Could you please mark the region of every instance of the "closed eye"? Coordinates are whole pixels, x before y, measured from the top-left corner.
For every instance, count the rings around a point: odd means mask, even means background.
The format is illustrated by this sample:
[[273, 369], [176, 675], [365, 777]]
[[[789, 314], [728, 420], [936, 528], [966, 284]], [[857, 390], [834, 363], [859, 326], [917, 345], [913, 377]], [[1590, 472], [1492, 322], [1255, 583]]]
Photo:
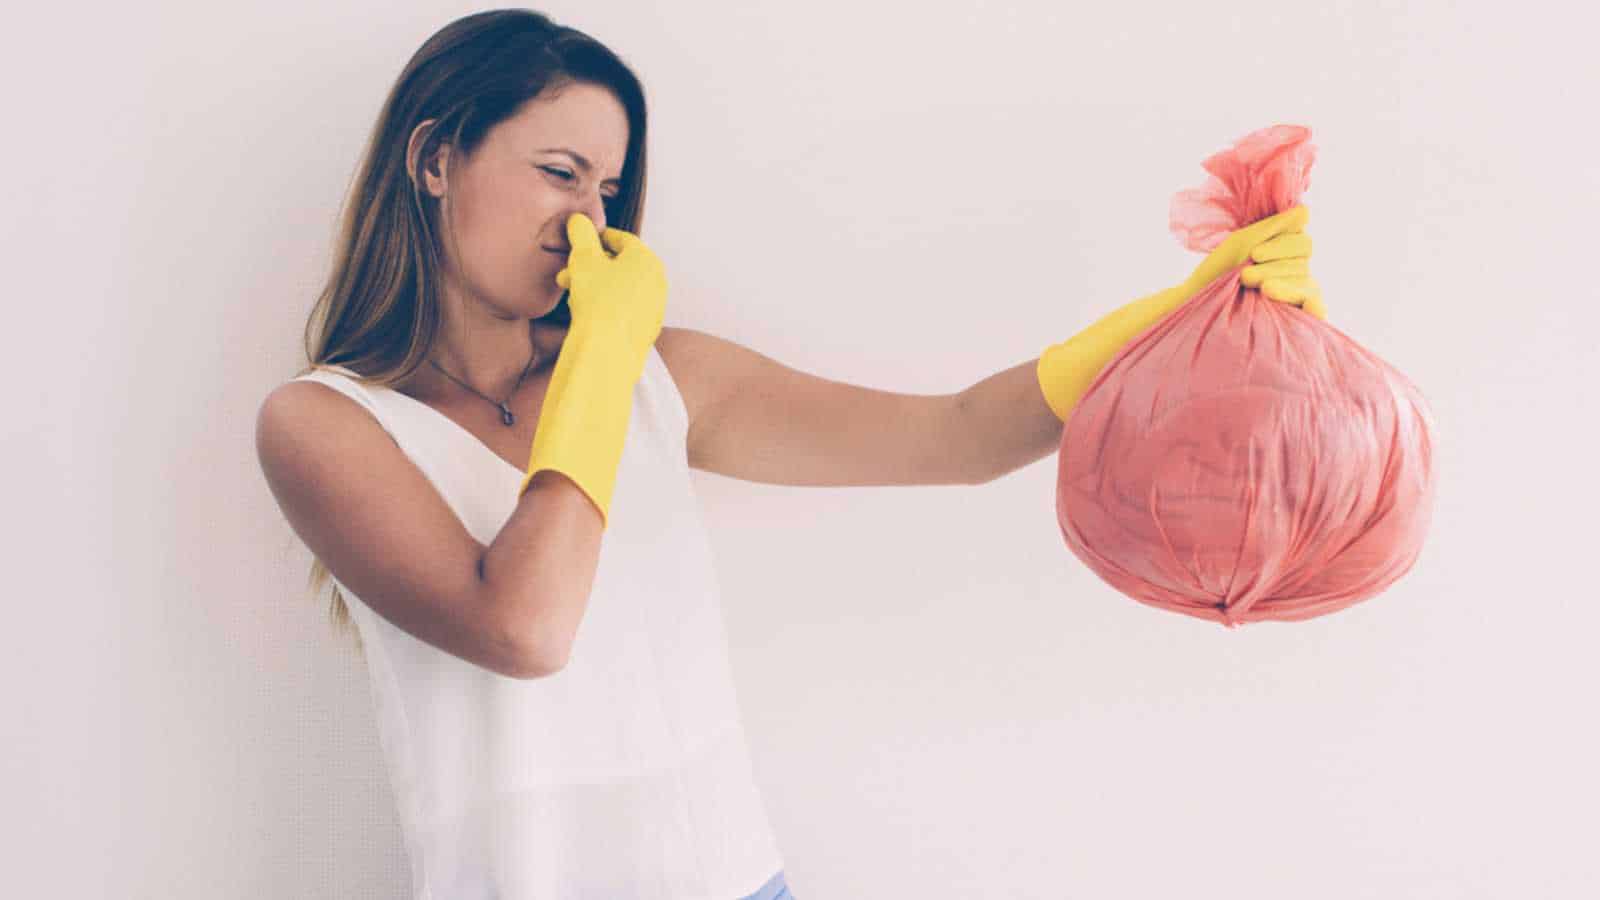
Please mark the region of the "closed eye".
[[[561, 177], [565, 181], [570, 181], [574, 179], [574, 175], [572, 172], [554, 167], [544, 166], [539, 166], [542, 170]], [[614, 201], [618, 199], [618, 194], [614, 193], [609, 195], [602, 195], [604, 200], [609, 201]]]

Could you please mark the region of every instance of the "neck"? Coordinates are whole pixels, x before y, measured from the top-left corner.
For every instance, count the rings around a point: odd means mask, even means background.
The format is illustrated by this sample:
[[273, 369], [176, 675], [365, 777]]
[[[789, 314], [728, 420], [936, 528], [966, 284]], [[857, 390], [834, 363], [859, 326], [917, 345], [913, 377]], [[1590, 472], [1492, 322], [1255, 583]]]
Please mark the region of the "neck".
[[519, 386], [519, 377], [524, 384], [540, 370], [548, 367], [556, 352], [530, 320], [520, 320], [526, 327], [517, 327], [516, 323], [490, 331], [480, 330], [464, 340], [447, 329], [428, 355], [428, 359], [414, 374], [419, 391], [435, 398], [450, 398], [471, 393], [457, 381], [496, 401], [503, 400]]

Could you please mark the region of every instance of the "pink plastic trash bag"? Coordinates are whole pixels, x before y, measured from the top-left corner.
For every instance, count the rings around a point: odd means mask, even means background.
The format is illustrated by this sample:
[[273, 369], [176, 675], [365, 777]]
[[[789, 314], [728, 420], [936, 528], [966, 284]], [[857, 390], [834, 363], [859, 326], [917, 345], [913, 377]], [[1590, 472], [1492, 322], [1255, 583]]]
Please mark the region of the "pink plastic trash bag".
[[[1261, 620], [1297, 621], [1333, 612], [1380, 593], [1411, 569], [1420, 552], [1433, 513], [1432, 414], [1417, 388], [1396, 369], [1330, 325], [1291, 305], [1271, 300], [1239, 282], [1239, 268], [1220, 277], [1120, 351], [1089, 387], [1065, 425], [1059, 456], [1056, 514], [1068, 547], [1105, 582], [1141, 603], [1233, 626]], [[1299, 204], [1315, 152], [1305, 127], [1277, 126], [1253, 133], [1202, 164], [1213, 176], [1204, 188], [1177, 194], [1171, 208], [1171, 227], [1190, 249], [1209, 252], [1231, 231]], [[1401, 297], [1381, 296], [1373, 302], [1403, 302]]]

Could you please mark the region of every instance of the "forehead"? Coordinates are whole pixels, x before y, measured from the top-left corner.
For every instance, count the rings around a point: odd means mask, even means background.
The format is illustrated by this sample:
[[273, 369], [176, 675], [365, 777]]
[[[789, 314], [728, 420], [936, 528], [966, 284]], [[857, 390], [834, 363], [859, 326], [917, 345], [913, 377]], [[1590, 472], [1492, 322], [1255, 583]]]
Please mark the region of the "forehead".
[[507, 133], [528, 150], [556, 147], [568, 148], [583, 156], [609, 175], [620, 172], [625, 157], [629, 133], [626, 109], [607, 88], [587, 83], [571, 83], [554, 90], [547, 90], [523, 106], [515, 116], [505, 122]]

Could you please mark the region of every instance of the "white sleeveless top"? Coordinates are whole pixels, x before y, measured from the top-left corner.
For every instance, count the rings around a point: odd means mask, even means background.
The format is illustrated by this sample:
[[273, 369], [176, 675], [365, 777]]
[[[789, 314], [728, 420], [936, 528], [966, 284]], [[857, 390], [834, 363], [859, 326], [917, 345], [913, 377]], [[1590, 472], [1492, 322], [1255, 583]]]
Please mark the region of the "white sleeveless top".
[[[374, 612], [335, 577], [363, 641], [380, 736], [411, 865], [414, 900], [735, 900], [758, 891], [783, 866], [752, 771], [736, 700], [713, 558], [691, 485], [686, 451], [687, 411], [665, 364], [653, 347], [638, 381], [592, 590], [565, 668], [548, 677], [525, 681], [496, 674], [411, 636]], [[345, 393], [369, 411], [431, 482], [474, 537], [487, 546], [511, 516], [525, 469], [513, 467], [467, 430], [426, 404], [390, 388], [362, 384], [349, 368], [322, 366], [293, 380], [314, 380]]]

